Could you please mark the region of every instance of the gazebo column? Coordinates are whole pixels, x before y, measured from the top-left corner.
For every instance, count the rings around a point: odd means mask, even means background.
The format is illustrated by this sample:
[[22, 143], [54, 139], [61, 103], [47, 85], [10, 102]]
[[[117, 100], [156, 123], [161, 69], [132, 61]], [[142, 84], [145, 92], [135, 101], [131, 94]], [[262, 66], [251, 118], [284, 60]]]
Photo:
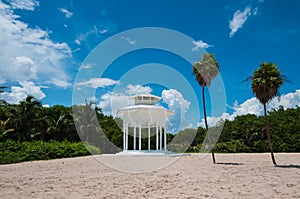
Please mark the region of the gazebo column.
[[139, 129], [139, 150], [141, 150], [141, 129], [142, 129], [140, 124]]
[[126, 150], [128, 150], [128, 123], [126, 123], [126, 127], [125, 132], [126, 132], [125, 143], [126, 143], [125, 146]]
[[126, 126], [125, 128], [126, 125], [124, 121], [123, 123], [123, 151], [127, 150], [126, 149]]
[[167, 150], [167, 134], [166, 125], [164, 125], [164, 150]]
[[150, 122], [148, 125], [148, 150], [151, 150], [150, 143], [150, 135], [151, 131], [150, 126]]
[[162, 150], [162, 126], [160, 126], [160, 141], [159, 139], [160, 143], [160, 150]]
[[158, 150], [158, 125], [156, 125], [156, 150]]
[[133, 143], [133, 150], [136, 150], [136, 126], [134, 123], [134, 131], [133, 140], [134, 138]]

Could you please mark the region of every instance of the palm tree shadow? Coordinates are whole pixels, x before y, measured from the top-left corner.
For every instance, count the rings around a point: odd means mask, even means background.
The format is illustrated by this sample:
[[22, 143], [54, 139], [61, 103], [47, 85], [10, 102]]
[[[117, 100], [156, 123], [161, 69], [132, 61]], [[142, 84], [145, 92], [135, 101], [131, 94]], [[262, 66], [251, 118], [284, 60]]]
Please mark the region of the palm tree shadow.
[[227, 162], [219, 162], [215, 164], [226, 165], [244, 165], [241, 163]]
[[283, 168], [295, 168], [300, 169], [300, 165], [295, 165], [289, 164], [291, 165], [276, 165], [276, 167]]

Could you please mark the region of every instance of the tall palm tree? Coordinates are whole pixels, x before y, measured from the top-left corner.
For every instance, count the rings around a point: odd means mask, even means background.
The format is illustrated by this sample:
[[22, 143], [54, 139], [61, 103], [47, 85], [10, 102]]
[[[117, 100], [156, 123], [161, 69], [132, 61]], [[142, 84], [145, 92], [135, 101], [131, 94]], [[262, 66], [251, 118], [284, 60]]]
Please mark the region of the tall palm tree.
[[270, 146], [271, 157], [274, 165], [277, 165], [276, 162], [274, 155], [271, 138], [270, 133], [269, 123], [269, 119], [267, 113], [267, 105], [274, 97], [278, 95], [279, 91], [279, 89], [287, 79], [277, 68], [277, 65], [273, 63], [269, 62], [264, 62], [262, 63], [261, 63], [259, 68], [255, 70], [252, 76], [246, 79], [247, 80], [251, 80], [251, 85], [252, 91], [263, 106], [264, 107], [265, 127], [266, 132], [268, 140], [269, 148]]
[[[210, 86], [211, 84], [212, 79], [218, 75], [219, 71], [219, 65], [215, 58], [213, 54], [205, 53], [204, 53], [200, 61], [199, 62], [195, 62], [193, 66], [192, 67], [193, 73], [195, 76], [196, 80], [198, 83], [202, 88], [202, 97], [204, 116], [206, 130], [206, 134], [208, 131], [208, 127], [206, 110], [205, 97], [205, 87]], [[213, 163], [216, 163], [214, 154], [214, 150], [212, 147], [212, 153]]]

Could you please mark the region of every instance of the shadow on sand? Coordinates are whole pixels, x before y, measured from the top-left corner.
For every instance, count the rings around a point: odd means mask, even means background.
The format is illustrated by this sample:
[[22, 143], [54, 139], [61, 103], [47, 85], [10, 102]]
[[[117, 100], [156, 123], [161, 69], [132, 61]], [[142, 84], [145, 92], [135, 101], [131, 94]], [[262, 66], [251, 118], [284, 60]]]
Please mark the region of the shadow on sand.
[[226, 165], [244, 165], [241, 163], [237, 163], [223, 162], [219, 162], [215, 164]]
[[283, 168], [295, 168], [300, 169], [300, 165], [295, 165], [289, 164], [291, 165], [276, 165], [276, 167]]

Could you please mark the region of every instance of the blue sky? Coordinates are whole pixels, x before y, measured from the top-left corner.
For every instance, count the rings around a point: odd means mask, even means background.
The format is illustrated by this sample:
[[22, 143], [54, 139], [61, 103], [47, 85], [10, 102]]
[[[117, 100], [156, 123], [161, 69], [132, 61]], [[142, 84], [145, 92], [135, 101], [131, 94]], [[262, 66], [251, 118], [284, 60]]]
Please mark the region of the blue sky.
[[[122, 106], [129, 96], [140, 93], [149, 93], [163, 97], [161, 104], [167, 108], [175, 110], [178, 114], [172, 119], [173, 129], [177, 129], [197, 126], [202, 119], [202, 113], [200, 89], [193, 77], [190, 63], [174, 53], [156, 49], [144, 49], [131, 52], [121, 56], [114, 60], [101, 76], [96, 73], [91, 73], [91, 79], [78, 80], [75, 76], [89, 69], [103, 67], [96, 62], [92, 63], [89, 58], [97, 46], [108, 39], [128, 30], [146, 27], [157, 27], [175, 31], [192, 39], [190, 53], [199, 57], [203, 49], [214, 54], [220, 65], [220, 76], [225, 88], [226, 96], [225, 110], [221, 109], [214, 112], [211, 105], [210, 92], [206, 92], [208, 105], [209, 121], [211, 125], [220, 119], [231, 119], [238, 115], [248, 113], [261, 114], [261, 106], [253, 97], [249, 83], [240, 83], [256, 69], [262, 61], [270, 61], [276, 63], [280, 69], [293, 83], [284, 85], [280, 91], [282, 96], [280, 101], [274, 99], [270, 104], [270, 108], [282, 105], [286, 108], [300, 106], [300, 81], [298, 75], [300, 44], [300, 2], [296, 0], [289, 0], [284, 2], [280, 0], [230, 0], [226, 1], [212, 0], [193, 0], [189, 1], [175, 0], [130, 1], [120, 0], [101, 1], [97, 0], [82, 1], [78, 0], [42, 0], [0, 0], [0, 84], [8, 87], [0, 97], [11, 103], [16, 103], [27, 95], [33, 95], [45, 105], [51, 105], [60, 104], [68, 106], [72, 105], [72, 99], [75, 82], [93, 89], [94, 95], [84, 97], [94, 100], [103, 110], [107, 114], [113, 113], [111, 105]], [[153, 73], [172, 83], [163, 86], [164, 81], [156, 83], [150, 82], [139, 83], [125, 76], [142, 65], [146, 69], [148, 63], [153, 63]], [[135, 46], [139, 44], [137, 37], [120, 36], [124, 41], [114, 45], [118, 49], [127, 45]], [[186, 87], [171, 73], [166, 68], [173, 69], [187, 81]], [[181, 49], [180, 44], [174, 40], [174, 48]], [[151, 74], [141, 74], [146, 76], [151, 78]], [[103, 57], [106, 53], [97, 55]]]

